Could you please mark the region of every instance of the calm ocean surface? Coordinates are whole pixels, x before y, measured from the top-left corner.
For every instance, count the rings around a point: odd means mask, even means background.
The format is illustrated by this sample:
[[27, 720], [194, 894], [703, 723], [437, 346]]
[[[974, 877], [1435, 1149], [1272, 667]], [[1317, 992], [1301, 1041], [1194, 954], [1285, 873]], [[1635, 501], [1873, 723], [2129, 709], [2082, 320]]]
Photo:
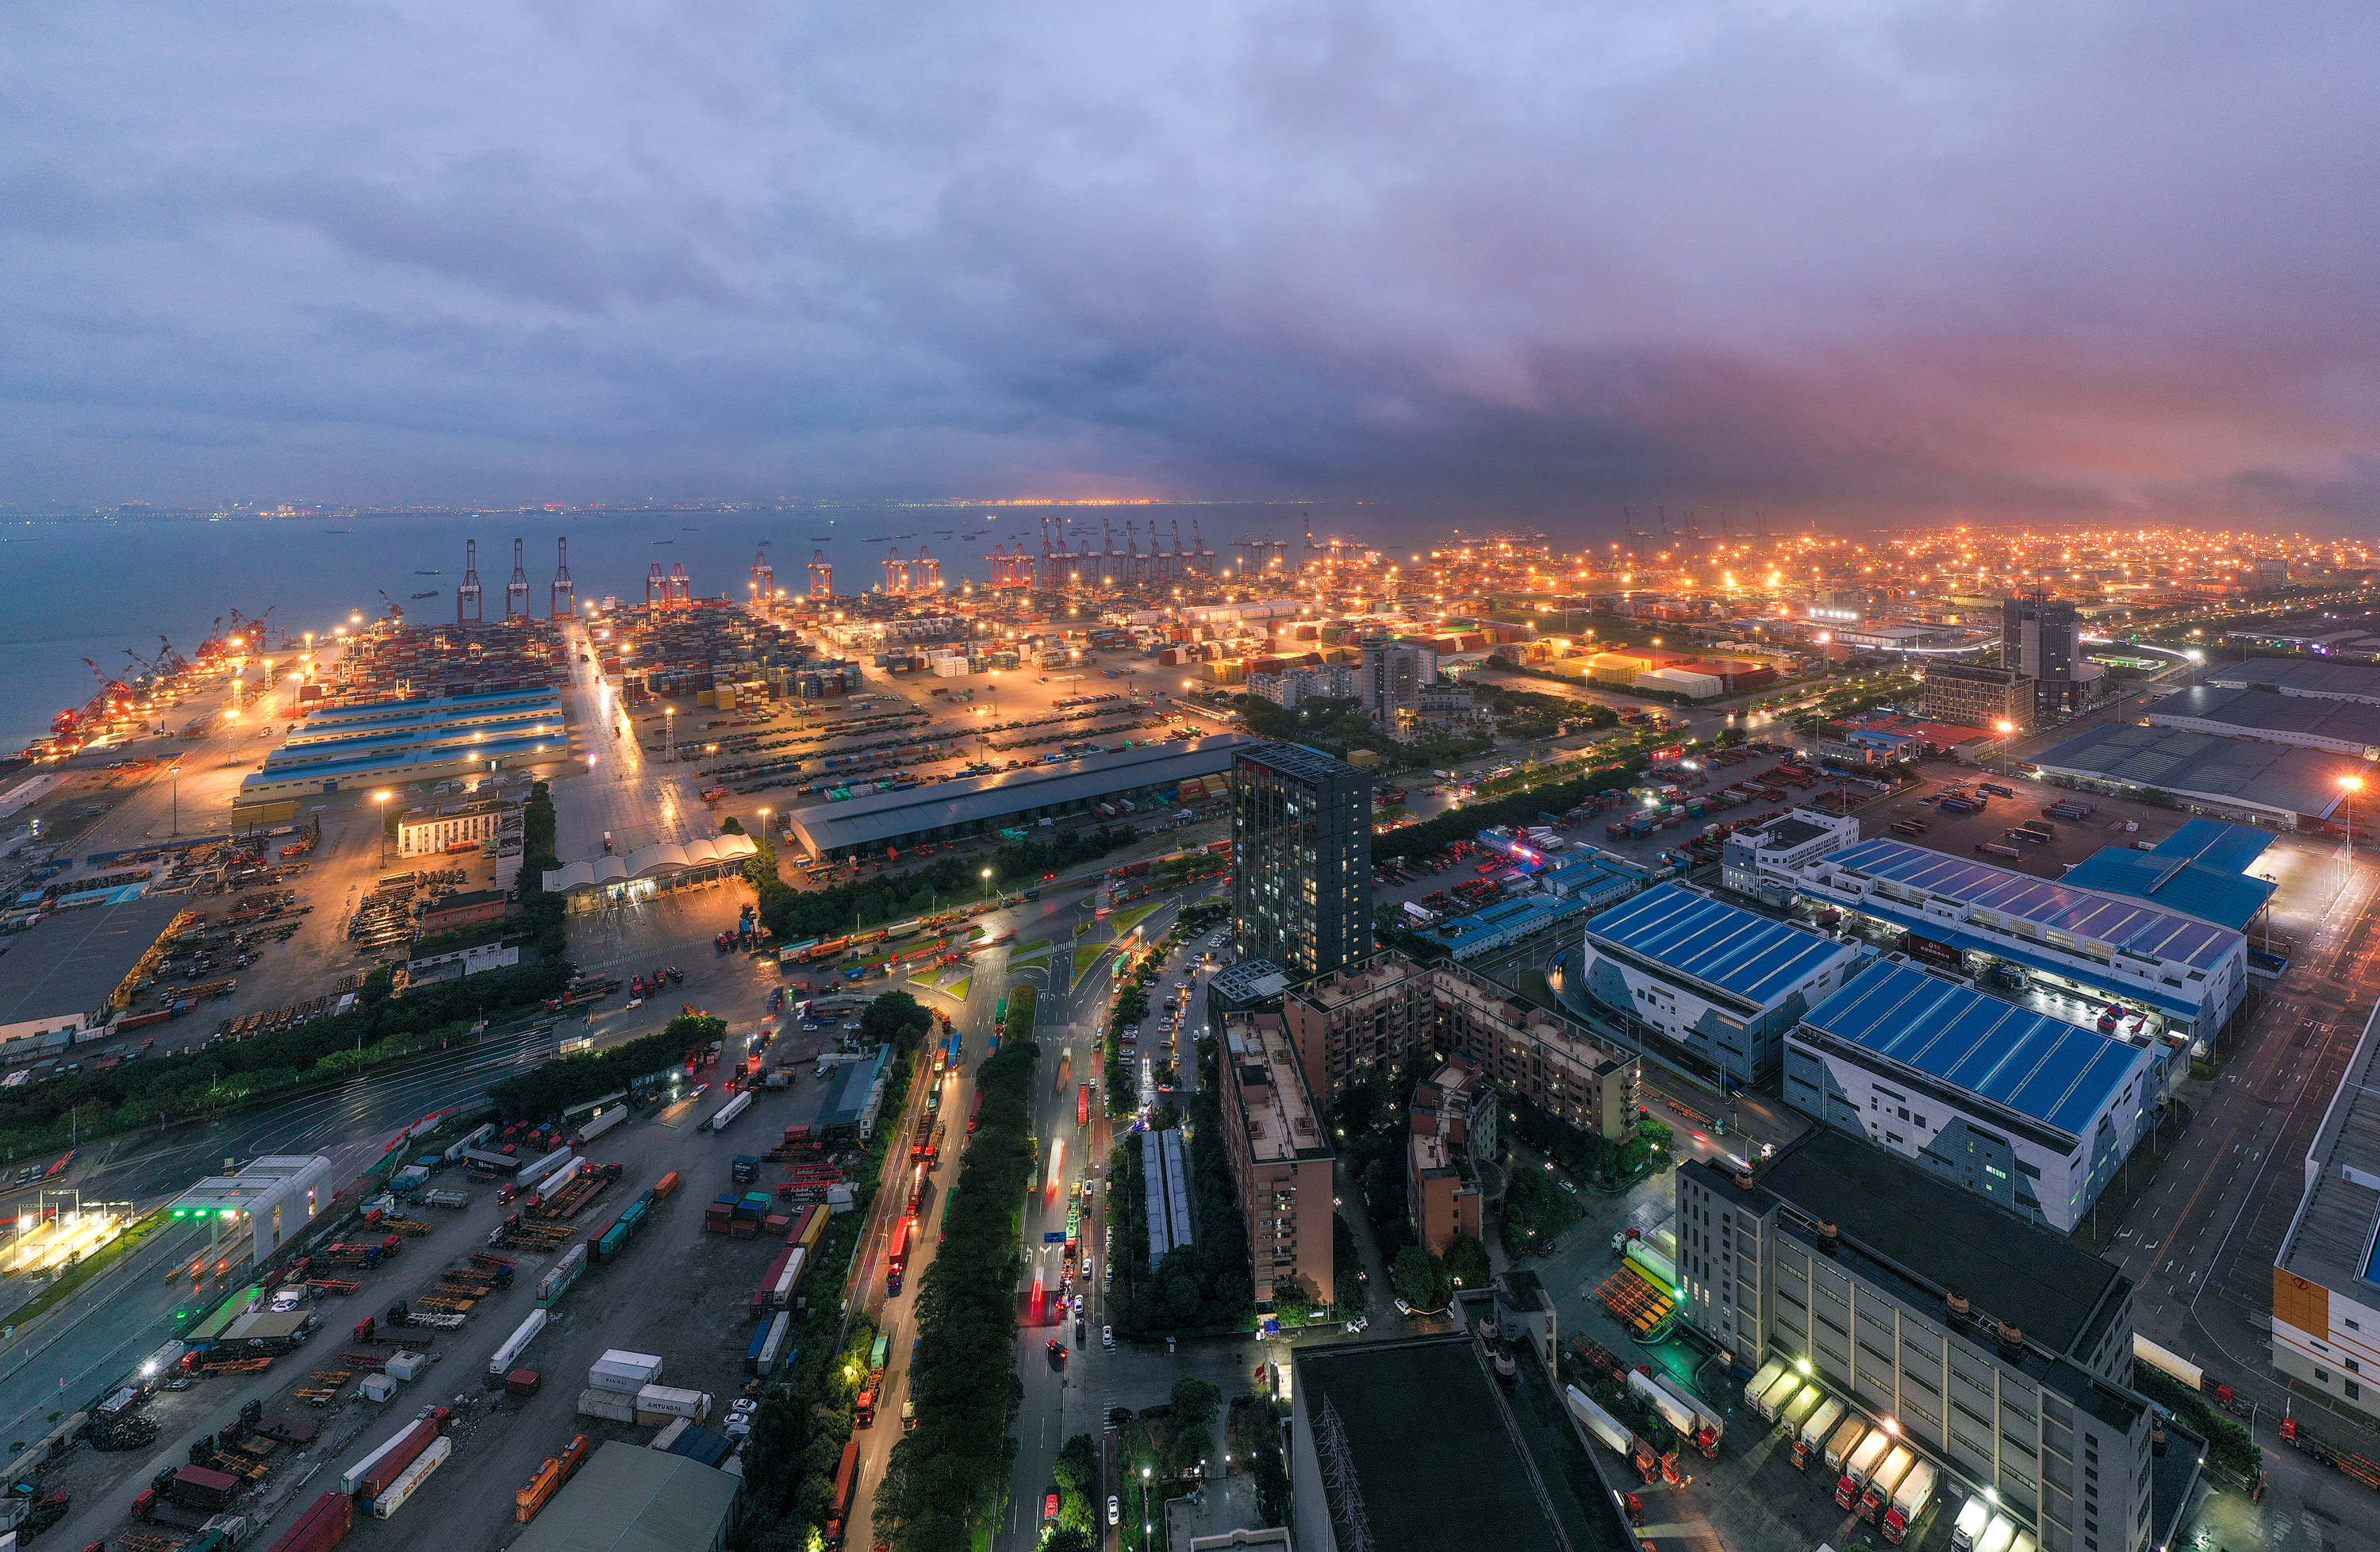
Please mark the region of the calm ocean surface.
[[[45, 734], [56, 710], [83, 703], [98, 684], [84, 657], [114, 676], [128, 667], [126, 648], [153, 656], [161, 635], [188, 653], [236, 608], [294, 630], [326, 632], [356, 612], [379, 612], [382, 588], [417, 619], [452, 619], [467, 539], [477, 539], [486, 615], [501, 618], [515, 538], [522, 539], [533, 612], [547, 612], [558, 535], [566, 536], [578, 598], [640, 600], [648, 564], [684, 563], [697, 595], [746, 595], [755, 552], [766, 540], [781, 588], [806, 591], [806, 564], [816, 549], [835, 564], [838, 591], [859, 591], [880, 583], [888, 547], [911, 557], [922, 540], [941, 562], [945, 583], [990, 576], [986, 556], [997, 540], [1038, 550], [1040, 508], [846, 507], [742, 513], [573, 513], [548, 517], [436, 515], [355, 517], [12, 520], [0, 525], [0, 564], [10, 584], [0, 595], [0, 751], [10, 753]], [[1231, 541], [1267, 535], [1297, 544], [1309, 510], [1318, 532], [1418, 543], [1387, 508], [1312, 505], [1060, 508], [1096, 550], [1102, 517], [1112, 518], [1120, 549], [1127, 518], [1139, 524], [1144, 552], [1152, 518], [1169, 545], [1176, 517], [1187, 544], [1194, 516], [1221, 565], [1234, 563]]]

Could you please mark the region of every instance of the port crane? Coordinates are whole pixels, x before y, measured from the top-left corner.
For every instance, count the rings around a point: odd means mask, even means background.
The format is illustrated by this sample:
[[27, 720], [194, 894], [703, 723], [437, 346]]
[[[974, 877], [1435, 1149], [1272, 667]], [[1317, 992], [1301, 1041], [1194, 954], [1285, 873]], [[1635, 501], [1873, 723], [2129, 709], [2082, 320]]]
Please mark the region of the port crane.
[[379, 588], [379, 594], [386, 604], [392, 621], [401, 625], [404, 619], [404, 610], [402, 605], [395, 601], [384, 588]]

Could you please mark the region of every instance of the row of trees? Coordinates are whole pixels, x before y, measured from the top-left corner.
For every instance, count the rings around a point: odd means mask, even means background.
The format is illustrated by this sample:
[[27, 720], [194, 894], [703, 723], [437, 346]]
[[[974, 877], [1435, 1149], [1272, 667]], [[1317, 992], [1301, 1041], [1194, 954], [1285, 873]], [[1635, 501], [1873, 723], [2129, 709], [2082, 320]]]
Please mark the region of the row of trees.
[[940, 856], [922, 867], [811, 891], [796, 890], [782, 881], [773, 844], [756, 836], [759, 849], [746, 866], [758, 895], [760, 918], [780, 943], [834, 937], [1035, 885], [1048, 874], [1061, 872], [1098, 859], [1140, 837], [1131, 826], [1112, 826], [1086, 831], [1052, 831], [1043, 837], [1002, 844], [989, 854]]
[[[298, 1084], [341, 1076], [378, 1060], [468, 1038], [474, 1024], [538, 1009], [570, 981], [564, 901], [541, 889], [542, 873], [555, 866], [553, 806], [540, 782], [528, 801], [513, 935], [524, 940], [523, 964], [413, 988], [401, 998], [392, 996], [393, 974], [386, 966], [372, 973], [349, 1012], [245, 1041], [209, 1043], [186, 1054], [135, 1060], [109, 1068], [21, 1085], [0, 1096], [0, 1147], [14, 1155], [64, 1146], [70, 1132], [83, 1138], [200, 1116]], [[159, 1038], [196, 1037], [188, 1021]]]
[[1536, 824], [1541, 813], [1559, 814], [1608, 790], [1631, 784], [1643, 773], [1643, 759], [1591, 767], [1577, 778], [1452, 809], [1438, 817], [1375, 837], [1373, 850], [1376, 860], [1429, 855], [1444, 849], [1451, 841], [1473, 838], [1484, 827]]
[[572, 1106], [631, 1088], [636, 1081], [665, 1073], [673, 1064], [692, 1059], [725, 1036], [725, 1022], [707, 1013], [685, 1013], [671, 1019], [662, 1031], [601, 1050], [552, 1060], [495, 1084], [489, 1091], [504, 1122], [547, 1119]]

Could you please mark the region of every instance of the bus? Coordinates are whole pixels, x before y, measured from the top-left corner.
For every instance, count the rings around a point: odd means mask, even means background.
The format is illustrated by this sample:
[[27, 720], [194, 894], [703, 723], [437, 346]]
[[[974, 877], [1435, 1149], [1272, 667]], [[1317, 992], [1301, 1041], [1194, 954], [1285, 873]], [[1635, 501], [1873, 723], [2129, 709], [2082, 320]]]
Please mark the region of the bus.
[[911, 1221], [905, 1217], [901, 1219], [894, 1231], [887, 1273], [887, 1296], [897, 1296], [902, 1292], [913, 1227]]
[[1087, 1082], [1078, 1085], [1077, 1105], [1077, 1126], [1087, 1126], [1089, 1119], [1090, 1093], [1090, 1086]]
[[984, 1102], [984, 1095], [979, 1089], [974, 1097], [965, 1134], [972, 1135], [979, 1124]]
[[860, 1443], [856, 1437], [847, 1441], [837, 1470], [826, 1535], [829, 1545], [840, 1546], [844, 1541], [844, 1524], [852, 1501], [858, 1471]]

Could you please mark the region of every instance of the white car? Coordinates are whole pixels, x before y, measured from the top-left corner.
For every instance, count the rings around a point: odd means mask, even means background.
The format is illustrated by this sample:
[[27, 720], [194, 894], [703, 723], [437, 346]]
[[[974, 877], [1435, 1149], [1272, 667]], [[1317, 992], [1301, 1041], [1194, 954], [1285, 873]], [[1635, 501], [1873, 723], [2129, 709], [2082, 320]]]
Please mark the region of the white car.
[[1412, 1316], [1415, 1312], [1413, 1306], [1400, 1296], [1394, 1300], [1395, 1307], [1401, 1316]]
[[1103, 1325], [1101, 1340], [1103, 1349], [1112, 1350], [1115, 1344], [1112, 1325]]
[[1120, 1497], [1116, 1495], [1110, 1495], [1107, 1501], [1107, 1524], [1111, 1527], [1118, 1525], [1120, 1519]]
[[730, 1411], [731, 1415], [750, 1416], [758, 1412], [758, 1401], [749, 1398], [738, 1398], [731, 1402]]

